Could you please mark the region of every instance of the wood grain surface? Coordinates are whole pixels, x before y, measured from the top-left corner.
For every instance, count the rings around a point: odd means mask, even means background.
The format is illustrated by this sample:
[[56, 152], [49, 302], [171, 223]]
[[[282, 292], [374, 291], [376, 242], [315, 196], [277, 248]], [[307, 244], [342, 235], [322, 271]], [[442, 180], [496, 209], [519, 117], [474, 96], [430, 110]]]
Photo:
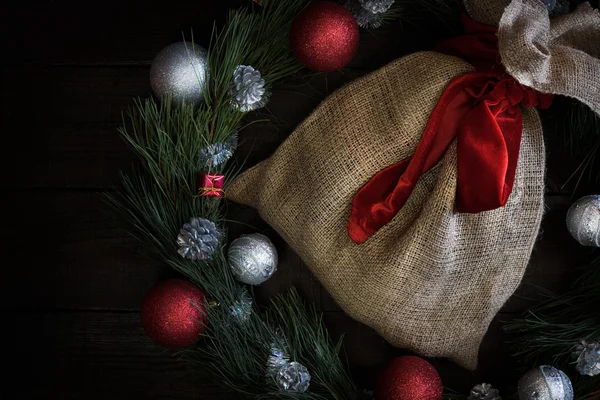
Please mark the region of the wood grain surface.
[[[2, 133], [8, 141], [2, 148], [3, 177], [0, 189], [6, 205], [1, 226], [3, 277], [0, 281], [0, 307], [6, 317], [1, 336], [8, 351], [3, 363], [9, 368], [0, 392], [0, 399], [235, 399], [227, 389], [187, 371], [171, 353], [153, 344], [144, 334], [139, 322], [139, 304], [145, 293], [155, 284], [176, 274], [143, 252], [136, 242], [119, 229], [102, 198], [105, 191], [119, 190], [119, 170], [127, 171], [137, 162], [117, 133], [123, 111], [132, 104], [132, 98], [150, 96], [149, 69], [153, 57], [162, 47], [192, 33], [196, 42], [207, 47], [214, 20], [221, 25], [228, 9], [248, 5], [243, 0], [150, 2], [109, 0], [89, 3], [59, 1], [15, 2], [4, 10], [2, 77]], [[557, 190], [578, 163], [566, 151], [549, 152], [547, 214], [523, 285], [494, 321], [481, 347], [479, 369], [471, 373], [443, 360], [433, 360], [447, 386], [463, 392], [482, 380], [502, 388], [519, 377], [518, 361], [513, 359], [500, 323], [521, 313], [532, 304], [539, 292], [533, 285], [560, 291], [567, 271], [590, 255], [569, 237], [563, 221], [573, 193]], [[320, 101], [341, 85], [404, 54], [432, 47], [438, 39], [450, 36], [453, 26], [407, 22], [389, 25], [374, 32], [362, 32], [360, 52], [348, 68], [340, 72], [310, 76], [306, 72], [277, 86], [266, 114], [248, 116], [252, 119], [272, 118], [272, 122], [256, 122], [240, 134], [244, 142], [235, 156], [251, 165], [267, 158]], [[335, 337], [345, 334], [345, 354], [357, 383], [370, 388], [386, 361], [403, 352], [388, 345], [370, 329], [346, 316], [284, 241], [249, 208], [231, 204], [229, 218], [243, 223], [230, 226], [233, 235], [259, 230], [273, 239], [280, 253], [280, 267], [276, 275], [256, 291], [259, 304], [289, 287], [296, 287], [308, 303], [313, 303], [324, 312], [326, 324]], [[598, 187], [582, 184], [578, 194], [597, 191]]]

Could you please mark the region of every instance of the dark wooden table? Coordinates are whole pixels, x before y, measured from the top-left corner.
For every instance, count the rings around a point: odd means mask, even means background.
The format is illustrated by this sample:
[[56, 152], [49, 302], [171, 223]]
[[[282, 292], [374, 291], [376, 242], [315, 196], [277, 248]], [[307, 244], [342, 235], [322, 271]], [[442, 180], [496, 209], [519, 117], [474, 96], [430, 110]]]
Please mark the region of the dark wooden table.
[[[1, 399], [193, 399], [222, 399], [235, 398], [222, 388], [186, 371], [170, 353], [153, 344], [143, 333], [138, 314], [141, 299], [152, 286], [175, 273], [143, 253], [137, 243], [116, 227], [103, 200], [103, 193], [119, 185], [118, 171], [130, 169], [135, 159], [117, 133], [122, 111], [132, 104], [132, 97], [150, 95], [149, 66], [156, 52], [193, 28], [196, 42], [207, 47], [214, 18], [221, 24], [228, 8], [240, 5], [245, 1], [211, 2], [184, 0], [161, 2], [105, 0], [101, 2], [45, 1], [9, 5], [3, 12], [2, 106], [3, 167], [2, 196], [6, 202], [2, 227], [2, 271], [0, 305], [7, 319], [2, 322], [4, 380], [0, 390]], [[298, 77], [277, 87], [269, 109], [276, 122], [256, 124], [242, 133], [245, 143], [237, 154], [251, 165], [267, 157], [320, 100], [345, 82], [374, 69], [405, 53], [432, 47], [436, 40], [450, 34], [450, 29], [438, 23], [403, 24], [385, 27], [373, 33], [363, 32], [360, 53], [345, 72]], [[250, 208], [233, 206], [230, 217], [251, 225], [232, 227], [236, 234], [258, 230], [268, 233], [279, 249], [281, 262], [277, 275], [258, 289], [259, 303], [287, 288], [296, 287], [308, 303], [314, 303], [324, 312], [327, 325], [334, 336], [346, 334], [345, 349], [355, 380], [366, 387], [371, 386], [379, 368], [401, 350], [393, 349], [372, 331], [344, 315], [294, 253]], [[525, 281], [558, 290], [566, 272], [589, 253], [570, 238], [564, 227], [564, 217], [571, 196], [549, 183], [548, 212]], [[500, 322], [518, 315], [531, 304], [522, 297], [535, 297], [536, 291], [525, 284], [494, 321], [481, 348], [479, 369], [471, 373], [442, 360], [435, 360], [446, 385], [464, 391], [480, 381], [489, 381], [501, 387], [518, 379], [517, 360], [511, 359]], [[560, 152], [551, 155], [549, 181], [563, 182], [577, 162]]]

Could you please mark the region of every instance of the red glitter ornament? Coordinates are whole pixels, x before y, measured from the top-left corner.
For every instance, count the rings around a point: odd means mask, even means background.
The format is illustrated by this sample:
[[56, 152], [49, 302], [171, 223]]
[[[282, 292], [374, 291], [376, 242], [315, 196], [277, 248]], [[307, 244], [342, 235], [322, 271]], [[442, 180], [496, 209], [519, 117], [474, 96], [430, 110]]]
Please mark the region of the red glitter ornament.
[[170, 348], [181, 348], [186, 347], [196, 342], [201, 334], [205, 329], [207, 321], [206, 312], [206, 301], [204, 293], [190, 282], [179, 279], [172, 279], [161, 283], [149, 291], [142, 302], [141, 311], [141, 323], [149, 338], [158, 344]]
[[438, 373], [434, 367], [428, 362], [421, 358], [413, 356], [402, 356], [396, 358], [390, 362], [384, 371], [379, 380], [375, 395], [376, 400], [441, 400], [443, 392], [443, 385]]
[[342, 5], [328, 1], [311, 3], [293, 21], [290, 34], [290, 44], [293, 51], [298, 60], [309, 69], [316, 72], [328, 72], [337, 70], [347, 65], [352, 59], [358, 48], [360, 35], [358, 26], [352, 14]]

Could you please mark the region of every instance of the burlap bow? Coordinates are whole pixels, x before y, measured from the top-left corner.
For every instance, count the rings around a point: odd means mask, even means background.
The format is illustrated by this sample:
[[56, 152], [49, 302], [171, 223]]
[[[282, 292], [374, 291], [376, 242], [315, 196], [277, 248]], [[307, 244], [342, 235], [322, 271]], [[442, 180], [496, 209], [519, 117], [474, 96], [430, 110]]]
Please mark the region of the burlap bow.
[[[551, 94], [561, 94], [579, 99], [596, 111], [600, 110], [600, 61], [595, 56], [600, 46], [600, 16], [588, 3], [581, 5], [574, 13], [555, 19], [551, 24], [548, 11], [540, 0], [514, 0], [504, 9], [498, 29], [464, 17], [465, 35], [438, 44], [436, 51], [458, 56], [474, 65], [478, 72], [454, 79], [446, 88], [431, 116], [418, 147], [412, 156], [378, 172], [355, 196], [348, 224], [348, 234], [357, 243], [363, 243], [394, 218], [407, 201], [421, 176], [439, 163], [455, 138], [458, 144], [458, 181], [456, 212], [479, 213], [505, 206], [512, 191], [522, 129], [521, 106], [547, 108], [551, 101]], [[468, 4], [469, 11], [488, 22], [497, 16], [505, 0], [497, 0], [497, 6], [487, 0], [484, 9], [476, 8], [484, 2]]]
[[[600, 115], [600, 13], [592, 8], [587, 2], [580, 5], [572, 12], [551, 20], [543, 3], [538, 0], [513, 0], [506, 8], [499, 22], [498, 43], [502, 62], [508, 73], [520, 83], [541, 92], [563, 95], [575, 98], [588, 105], [591, 109]], [[476, 8], [473, 12], [477, 15], [482, 12]]]

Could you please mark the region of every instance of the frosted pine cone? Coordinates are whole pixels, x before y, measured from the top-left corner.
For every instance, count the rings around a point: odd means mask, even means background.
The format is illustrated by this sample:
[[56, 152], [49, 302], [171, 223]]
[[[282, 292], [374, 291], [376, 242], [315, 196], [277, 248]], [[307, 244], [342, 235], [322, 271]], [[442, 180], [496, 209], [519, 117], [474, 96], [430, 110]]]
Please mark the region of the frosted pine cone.
[[234, 72], [234, 81], [231, 88], [232, 104], [233, 108], [242, 112], [249, 112], [264, 107], [268, 100], [270, 94], [265, 88], [265, 82], [259, 71], [250, 66], [238, 65]]
[[380, 16], [371, 12], [363, 7], [359, 0], [346, 0], [344, 3], [344, 7], [353, 15], [358, 25], [363, 28], [368, 29], [372, 29], [377, 28], [381, 26], [383, 22]]
[[236, 132], [225, 142], [220, 142], [210, 145], [200, 150], [200, 164], [201, 168], [205, 167], [209, 168], [218, 166], [218, 165], [226, 163], [232, 156], [238, 144], [238, 137]]
[[467, 400], [502, 400], [498, 390], [493, 388], [491, 384], [483, 383], [477, 385], [473, 387]]
[[584, 341], [577, 345], [574, 352], [572, 353], [574, 358], [576, 358], [576, 369], [581, 375], [588, 376], [595, 376], [600, 375], [600, 340], [588, 343]]
[[389, 10], [389, 9], [393, 4], [395, 0], [358, 0], [361, 4], [363, 8], [370, 12], [370, 13], [375, 14], [383, 13]]
[[213, 222], [202, 218], [192, 218], [189, 223], [184, 224], [177, 238], [177, 243], [179, 247], [178, 252], [182, 257], [193, 260], [201, 260], [208, 259], [218, 246], [221, 233]]
[[237, 322], [246, 322], [250, 317], [252, 313], [252, 308], [253, 302], [252, 298], [245, 287], [243, 287], [240, 293], [238, 300], [236, 300], [230, 308], [232, 315]]
[[309, 387], [311, 378], [310, 374], [305, 366], [298, 362], [294, 361], [289, 363], [288, 363], [279, 369], [276, 380], [279, 388], [284, 391], [302, 393], [306, 391]]

